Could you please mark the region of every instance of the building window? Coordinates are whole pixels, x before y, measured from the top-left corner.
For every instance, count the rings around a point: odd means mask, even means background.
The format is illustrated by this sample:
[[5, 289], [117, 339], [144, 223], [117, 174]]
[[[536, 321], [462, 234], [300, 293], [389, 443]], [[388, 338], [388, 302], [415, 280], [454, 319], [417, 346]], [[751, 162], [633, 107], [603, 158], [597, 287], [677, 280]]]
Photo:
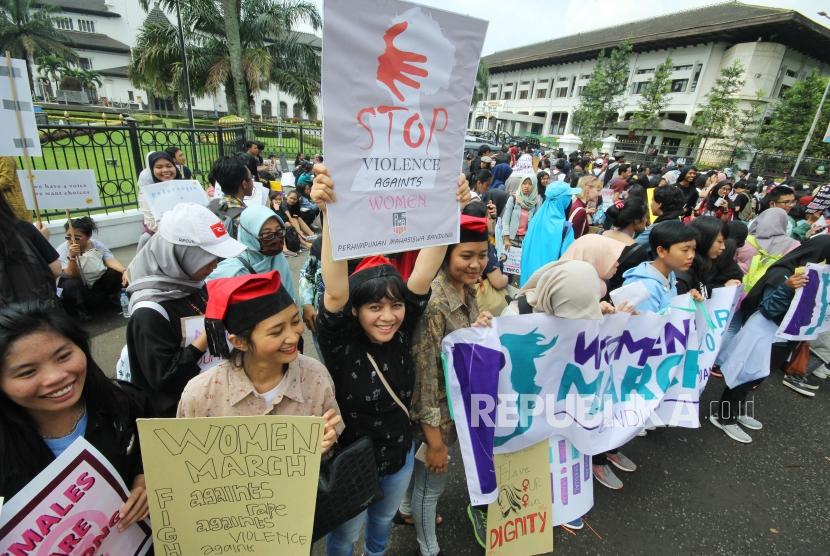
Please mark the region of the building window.
[[688, 65], [683, 65], [673, 66], [673, 71], [684, 71], [691, 70], [694, 66], [690, 64]]
[[497, 93], [495, 92], [491, 92], [490, 95], [489, 99], [492, 100], [497, 100]]
[[545, 89], [538, 89], [536, 92], [536, 98], [542, 99], [547, 97], [547, 90]]
[[528, 97], [529, 92], [526, 90], [522, 90], [524, 91], [519, 91], [519, 99], [527, 99]]
[[568, 93], [568, 87], [560, 87], [555, 90], [555, 94], [556, 98], [562, 98], [567, 97]]
[[780, 89], [779, 91], [778, 98], [782, 98], [788, 89], [792, 88], [788, 85], [786, 85], [782, 84]]
[[581, 86], [577, 88], [577, 91], [576, 96], [582, 96], [585, 86]]
[[688, 79], [676, 79], [671, 81], [671, 92], [685, 92], [689, 81]]
[[135, 100], [134, 95], [134, 91], [130, 90], [128, 90], [128, 99], [131, 103], [132, 102]]
[[634, 88], [634, 94], [642, 94], [646, 89], [648, 85], [651, 81], [643, 81], [639, 82], [636, 82]]
[[676, 155], [680, 146], [681, 138], [662, 137], [661, 150], [662, 154], [667, 155]]
[[590, 79], [592, 75], [593, 74], [582, 74], [581, 76], [580, 74], [580, 79]]
[[79, 58], [78, 59], [78, 65], [81, 69], [88, 70], [92, 69], [91, 59], [87, 58], [81, 57]]
[[74, 30], [73, 20], [71, 18], [62, 17], [58, 18], [55, 18], [54, 21], [56, 28], [63, 30]]
[[793, 70], [788, 69], [784, 71], [787, 77], [795, 78], [798, 76], [797, 72]]
[[642, 69], [638, 69], [636, 72], [637, 75], [640, 75], [654, 73], [655, 69], [656, 68], [646, 68]]
[[565, 128], [567, 123], [568, 117], [568, 112], [555, 112], [551, 114], [551, 128], [550, 133], [553, 135], [561, 135], [565, 133]]
[[560, 77], [556, 80], [560, 82], [561, 82], [569, 80], [568, 79], [568, 77]]
[[694, 73], [691, 85], [690, 92], [694, 92], [696, 89], [702, 69], [702, 64], [696, 64]]
[[510, 100], [511, 98], [511, 91], [505, 91], [503, 94], [503, 100]]
[[94, 33], [95, 31], [95, 26], [94, 21], [90, 20], [78, 19], [79, 30], [83, 32]]

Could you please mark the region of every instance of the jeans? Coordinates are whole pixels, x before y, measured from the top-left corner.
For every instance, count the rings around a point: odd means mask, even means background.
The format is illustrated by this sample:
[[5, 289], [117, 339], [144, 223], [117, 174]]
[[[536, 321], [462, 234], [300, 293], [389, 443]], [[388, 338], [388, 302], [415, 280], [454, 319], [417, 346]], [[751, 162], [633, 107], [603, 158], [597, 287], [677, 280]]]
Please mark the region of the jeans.
[[412, 515], [420, 551], [423, 556], [436, 556], [440, 551], [436, 533], [436, 525], [437, 503], [448, 482], [450, 472], [436, 473], [427, 470], [423, 462], [416, 460], [415, 463], [411, 482], [400, 508], [401, 514]]
[[383, 497], [369, 506], [366, 511], [339, 526], [326, 537], [326, 556], [349, 556], [353, 554], [354, 543], [358, 540], [362, 525], [367, 524], [364, 535], [365, 553], [369, 556], [381, 556], [385, 554], [389, 540], [393, 518], [410, 481], [413, 468], [414, 452], [410, 449], [403, 467], [393, 474], [380, 477], [380, 487], [383, 492]]

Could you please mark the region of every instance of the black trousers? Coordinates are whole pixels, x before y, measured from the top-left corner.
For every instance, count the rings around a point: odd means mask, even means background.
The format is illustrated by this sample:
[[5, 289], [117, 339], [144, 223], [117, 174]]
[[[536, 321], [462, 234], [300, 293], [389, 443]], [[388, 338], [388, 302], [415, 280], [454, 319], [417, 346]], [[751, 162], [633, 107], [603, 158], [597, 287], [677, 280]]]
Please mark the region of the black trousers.
[[[767, 377], [739, 385], [734, 388], [725, 387], [721, 397], [718, 418], [719, 422], [723, 424], [731, 424], [737, 422], [738, 415], [746, 413], [746, 399], [750, 391], [756, 389]], [[771, 347], [770, 372], [784, 368], [798, 342], [789, 341], [785, 342], [773, 343]]]
[[63, 289], [61, 299], [65, 308], [70, 314], [75, 315], [79, 312], [91, 312], [113, 306], [110, 297], [118, 294], [121, 288], [122, 274], [108, 267], [106, 271], [89, 289], [80, 278], [61, 278], [57, 286]]

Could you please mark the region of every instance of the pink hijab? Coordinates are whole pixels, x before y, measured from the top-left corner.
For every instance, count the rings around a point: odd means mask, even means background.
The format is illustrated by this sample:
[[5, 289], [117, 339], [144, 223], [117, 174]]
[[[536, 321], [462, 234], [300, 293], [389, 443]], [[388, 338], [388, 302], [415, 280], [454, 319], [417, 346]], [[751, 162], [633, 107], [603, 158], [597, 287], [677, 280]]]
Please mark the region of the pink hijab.
[[586, 234], [574, 241], [561, 258], [561, 260], [579, 260], [584, 261], [592, 265], [600, 278], [600, 297], [605, 297], [607, 289], [604, 277], [610, 275], [626, 246], [622, 242], [597, 234]]

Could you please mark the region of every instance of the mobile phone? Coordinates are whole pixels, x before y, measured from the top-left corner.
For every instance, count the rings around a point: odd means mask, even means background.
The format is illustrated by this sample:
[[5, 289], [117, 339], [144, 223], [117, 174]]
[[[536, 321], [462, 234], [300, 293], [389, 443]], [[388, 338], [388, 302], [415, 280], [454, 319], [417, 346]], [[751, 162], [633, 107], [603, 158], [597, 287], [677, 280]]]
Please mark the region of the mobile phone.
[[[426, 442], [422, 442], [416, 451], [414, 458], [419, 461], [426, 464], [426, 452], [428, 447]], [[447, 455], [447, 461], [451, 460], [451, 456]]]

